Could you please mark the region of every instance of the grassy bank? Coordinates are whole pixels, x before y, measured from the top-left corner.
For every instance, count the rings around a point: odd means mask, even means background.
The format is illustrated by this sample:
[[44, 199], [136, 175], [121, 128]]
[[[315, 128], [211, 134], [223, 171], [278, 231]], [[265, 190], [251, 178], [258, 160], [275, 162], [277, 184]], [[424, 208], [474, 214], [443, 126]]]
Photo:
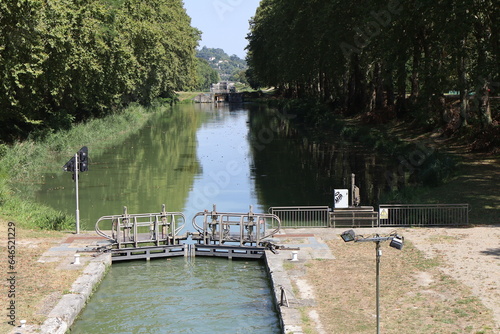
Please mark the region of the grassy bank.
[[[381, 328], [383, 333], [451, 333], [492, 334], [496, 332], [492, 313], [472, 291], [468, 286], [444, 273], [442, 268], [451, 265], [442, 257], [429, 257], [417, 248], [407, 239], [403, 250], [399, 251], [389, 247], [384, 247], [381, 267]], [[307, 279], [313, 286], [316, 298], [315, 308], [318, 312], [326, 333], [372, 333], [376, 328], [375, 309], [375, 257], [373, 243], [346, 244], [339, 238], [328, 241], [328, 245], [335, 255], [336, 260], [316, 260], [306, 263]], [[435, 242], [456, 242], [456, 239], [435, 240]], [[311, 325], [304, 333], [315, 333]]]
[[[16, 327], [22, 319], [27, 320], [27, 325], [41, 325], [46, 319], [48, 314], [57, 303], [61, 297], [71, 289], [71, 285], [82, 272], [83, 268], [64, 270], [59, 269], [60, 261], [54, 261], [38, 262], [43, 254], [51, 248], [59, 245], [69, 234], [65, 232], [41, 230], [30, 230], [18, 228], [16, 223], [16, 235], [15, 264], [16, 276], [15, 297], [10, 299], [7, 293], [0, 294], [0, 305], [7, 306], [11, 301], [15, 301], [16, 311]], [[7, 261], [7, 242], [0, 246], [2, 257], [0, 267], [4, 273], [10, 272]], [[7, 323], [10, 319], [5, 316], [0, 323], [0, 333], [9, 333], [15, 328]], [[0, 219], [0, 234], [4, 241], [8, 237], [7, 221]]]
[[57, 164], [61, 166], [61, 173], [63, 164], [82, 146], [93, 146], [97, 145], [101, 148], [109, 147], [122, 141], [142, 127], [152, 115], [167, 108], [160, 105], [147, 108], [137, 105], [132, 105], [124, 111], [101, 119], [95, 119], [76, 126], [70, 130], [49, 134], [42, 140], [28, 140], [16, 143], [12, 146], [0, 145], [0, 210], [2, 218], [16, 221], [21, 228], [34, 229], [62, 230], [69, 229], [74, 222], [75, 217], [34, 202], [18, 191], [14, 185], [21, 183], [37, 183], [42, 173]]

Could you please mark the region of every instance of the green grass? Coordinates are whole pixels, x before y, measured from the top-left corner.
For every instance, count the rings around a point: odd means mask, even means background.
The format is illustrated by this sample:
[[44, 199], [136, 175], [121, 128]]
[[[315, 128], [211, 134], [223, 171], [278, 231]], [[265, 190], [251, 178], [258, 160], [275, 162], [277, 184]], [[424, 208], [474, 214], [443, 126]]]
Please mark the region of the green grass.
[[48, 134], [41, 140], [29, 139], [25, 141], [16, 143], [10, 146], [0, 144], [0, 211], [4, 219], [17, 221], [20, 226], [28, 229], [67, 230], [74, 222], [74, 216], [66, 214], [37, 203], [27, 198], [26, 194], [18, 193], [13, 185], [21, 183], [37, 183], [42, 172], [48, 169], [54, 161], [59, 161], [61, 166], [83, 146], [99, 145], [101, 147], [109, 147], [121, 142], [127, 137], [140, 129], [155, 113], [163, 111], [165, 107], [157, 104], [149, 109], [136, 104], [133, 104], [122, 112], [100, 119], [96, 119], [77, 125], [69, 130]]
[[184, 103], [193, 102], [192, 100], [197, 96], [200, 94], [206, 93], [208, 92], [203, 92], [199, 91], [193, 92], [189, 91], [187, 92], [177, 92], [178, 98], [180, 102], [180, 103]]

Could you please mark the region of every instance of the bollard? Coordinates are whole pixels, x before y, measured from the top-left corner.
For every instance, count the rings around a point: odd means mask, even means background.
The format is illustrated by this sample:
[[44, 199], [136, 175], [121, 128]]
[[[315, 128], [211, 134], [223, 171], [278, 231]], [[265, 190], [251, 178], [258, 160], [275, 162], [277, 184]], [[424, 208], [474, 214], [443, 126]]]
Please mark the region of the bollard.
[[291, 261], [298, 261], [298, 252], [296, 251], [292, 251], [292, 256]]
[[73, 264], [78, 265], [80, 264], [80, 254], [75, 254], [74, 256], [74, 260]]

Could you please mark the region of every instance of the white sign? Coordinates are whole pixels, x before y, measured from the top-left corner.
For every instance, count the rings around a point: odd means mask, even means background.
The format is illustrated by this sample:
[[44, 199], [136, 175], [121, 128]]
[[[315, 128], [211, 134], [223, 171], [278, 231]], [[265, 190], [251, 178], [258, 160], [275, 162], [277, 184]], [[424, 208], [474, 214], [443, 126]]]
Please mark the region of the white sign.
[[380, 219], [389, 219], [389, 214], [388, 209], [384, 209], [383, 208], [379, 209], [379, 215]]
[[348, 189], [335, 189], [334, 192], [334, 208], [348, 208], [349, 206], [349, 202]]

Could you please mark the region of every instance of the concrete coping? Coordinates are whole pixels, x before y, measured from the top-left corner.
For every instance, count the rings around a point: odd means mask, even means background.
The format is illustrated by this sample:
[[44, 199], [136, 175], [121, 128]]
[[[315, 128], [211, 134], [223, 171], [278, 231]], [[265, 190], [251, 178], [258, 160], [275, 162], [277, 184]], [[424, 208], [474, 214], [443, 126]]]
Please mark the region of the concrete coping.
[[40, 333], [49, 334], [64, 334], [71, 326], [86, 304], [92, 293], [104, 276], [108, 267], [111, 265], [111, 253], [104, 253], [91, 260], [84, 270], [82, 275], [79, 276], [72, 286], [69, 294], [64, 295], [54, 309], [49, 313], [48, 318], [43, 324], [40, 329]]

